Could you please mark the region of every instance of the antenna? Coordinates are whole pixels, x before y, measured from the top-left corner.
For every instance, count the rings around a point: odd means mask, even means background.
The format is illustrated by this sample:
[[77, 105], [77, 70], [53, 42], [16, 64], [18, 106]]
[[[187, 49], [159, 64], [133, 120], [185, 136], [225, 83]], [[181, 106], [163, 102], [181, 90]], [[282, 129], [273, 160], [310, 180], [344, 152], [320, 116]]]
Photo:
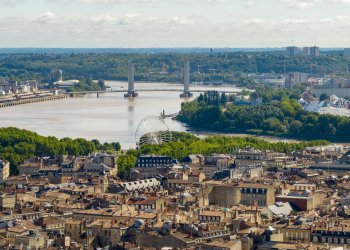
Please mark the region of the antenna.
[[199, 76], [201, 76], [201, 83], [203, 83], [203, 77], [200, 71], [200, 68], [206, 65], [197, 65], [197, 80], [196, 78], [198, 84], [199, 79]]

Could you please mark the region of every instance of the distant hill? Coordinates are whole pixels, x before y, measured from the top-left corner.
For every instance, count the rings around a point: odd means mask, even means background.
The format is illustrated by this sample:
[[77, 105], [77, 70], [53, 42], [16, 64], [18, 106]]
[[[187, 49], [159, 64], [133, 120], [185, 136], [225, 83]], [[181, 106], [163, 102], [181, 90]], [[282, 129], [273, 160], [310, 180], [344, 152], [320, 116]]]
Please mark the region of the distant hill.
[[[194, 53], [207, 54], [211, 53], [211, 48], [203, 48], [196, 47], [192, 48], [0, 48], [0, 53], [44, 53], [55, 54], [78, 53], [128, 53], [142, 54], [173, 53]], [[272, 47], [270, 48], [213, 48], [215, 52], [219, 53], [242, 52], [270, 52], [285, 51], [285, 48], [276, 48]], [[321, 51], [332, 51], [343, 50], [343, 48], [321, 48]]]
[[[52, 53], [56, 54], [77, 53], [133, 53], [137, 54], [168, 53], [210, 53], [212, 48], [0, 48], [0, 53]], [[219, 53], [228, 52], [257, 52], [278, 51], [285, 50], [282, 48], [214, 48], [214, 52], [221, 52]]]

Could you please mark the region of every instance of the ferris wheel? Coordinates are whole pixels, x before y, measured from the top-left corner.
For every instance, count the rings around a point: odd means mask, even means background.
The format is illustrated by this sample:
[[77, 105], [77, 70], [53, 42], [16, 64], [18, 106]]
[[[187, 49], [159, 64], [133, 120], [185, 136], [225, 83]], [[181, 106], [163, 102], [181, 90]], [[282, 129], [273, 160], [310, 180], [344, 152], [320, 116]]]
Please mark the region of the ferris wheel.
[[143, 145], [159, 145], [165, 143], [171, 142], [172, 140], [172, 135], [170, 130], [165, 121], [163, 116], [149, 116], [145, 118], [138, 124], [135, 135], [135, 138], [137, 147], [139, 147]]

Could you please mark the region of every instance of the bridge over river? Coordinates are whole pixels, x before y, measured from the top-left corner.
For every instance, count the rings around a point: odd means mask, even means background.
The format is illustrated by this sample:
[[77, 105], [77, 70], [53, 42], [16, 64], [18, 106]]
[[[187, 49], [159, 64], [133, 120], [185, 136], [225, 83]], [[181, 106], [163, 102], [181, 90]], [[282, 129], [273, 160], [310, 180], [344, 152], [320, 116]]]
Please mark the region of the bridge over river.
[[[129, 91], [128, 90], [110, 89], [112, 90], [100, 91], [81, 91], [70, 92], [68, 93], [78, 95], [85, 94], [99, 94], [118, 93], [129, 93]], [[135, 89], [134, 93], [147, 92], [178, 92], [183, 93], [183, 90], [179, 89], [175, 89], [163, 88], [165, 89], [156, 88], [152, 89], [148, 88], [149, 89]], [[239, 93], [242, 91], [238, 89], [234, 90], [222, 90], [218, 89], [217, 91], [220, 93], [231, 94]], [[191, 93], [203, 93], [208, 91], [208, 89], [194, 89], [196, 90], [191, 90]], [[125, 96], [128, 97], [130, 96]]]
[[[95, 94], [99, 97], [99, 94], [116, 93], [125, 93], [124, 96], [126, 98], [133, 98], [137, 97], [140, 92], [181, 92], [180, 97], [185, 98], [192, 97], [194, 93], [200, 93], [207, 92], [207, 89], [203, 89], [197, 88], [190, 91], [190, 66], [188, 60], [184, 66], [184, 85], [183, 90], [176, 88], [155, 88], [139, 89], [135, 89], [135, 85], [134, 74], [135, 69], [134, 64], [129, 62], [128, 69], [128, 89], [112, 89], [104, 91], [84, 91], [70, 92], [71, 95]], [[238, 89], [234, 90], [220, 90], [216, 90], [221, 93], [230, 94], [240, 93], [242, 91]]]

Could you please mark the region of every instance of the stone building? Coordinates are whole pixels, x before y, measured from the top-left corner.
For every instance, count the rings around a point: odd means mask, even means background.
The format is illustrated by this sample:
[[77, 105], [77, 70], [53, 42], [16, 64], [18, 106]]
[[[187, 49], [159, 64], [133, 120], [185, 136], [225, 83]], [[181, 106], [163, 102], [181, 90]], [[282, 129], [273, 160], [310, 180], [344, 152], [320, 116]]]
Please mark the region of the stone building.
[[149, 178], [154, 177], [158, 174], [161, 174], [165, 173], [173, 166], [177, 163], [174, 159], [168, 156], [152, 156], [147, 155], [143, 156], [140, 156], [137, 161], [135, 169], [139, 171], [145, 178]]
[[86, 226], [87, 244], [96, 247], [100, 246], [105, 247], [109, 245], [111, 245], [115, 246], [121, 242], [121, 238], [126, 231], [128, 226], [119, 224], [115, 221], [107, 220], [96, 220]]
[[10, 174], [10, 163], [7, 161], [1, 160], [0, 158], [0, 185], [3, 185], [5, 181], [9, 176]]
[[249, 206], [255, 205], [260, 206], [267, 206], [271, 205], [275, 203], [275, 188], [272, 186], [262, 184], [250, 183], [242, 183], [237, 185], [230, 184], [226, 184], [210, 186], [206, 187], [205, 190], [208, 194], [210, 204], [213, 204], [227, 207], [239, 204]]
[[227, 155], [219, 154], [213, 154], [215, 155], [207, 156], [205, 159], [205, 161], [203, 167], [202, 167], [204, 172], [207, 179], [211, 179], [215, 174], [217, 171], [221, 171], [229, 168], [231, 164], [233, 164], [234, 161], [231, 156]]
[[282, 157], [286, 155], [282, 153], [278, 153], [271, 151], [264, 151], [252, 149], [247, 149], [249, 150], [239, 150], [236, 154], [235, 164], [237, 167], [241, 167], [257, 165], [262, 165], [277, 158], [278, 157]]
[[4, 193], [0, 195], [0, 210], [9, 209], [10, 209], [14, 208], [16, 201], [16, 195], [14, 194], [4, 194]]

